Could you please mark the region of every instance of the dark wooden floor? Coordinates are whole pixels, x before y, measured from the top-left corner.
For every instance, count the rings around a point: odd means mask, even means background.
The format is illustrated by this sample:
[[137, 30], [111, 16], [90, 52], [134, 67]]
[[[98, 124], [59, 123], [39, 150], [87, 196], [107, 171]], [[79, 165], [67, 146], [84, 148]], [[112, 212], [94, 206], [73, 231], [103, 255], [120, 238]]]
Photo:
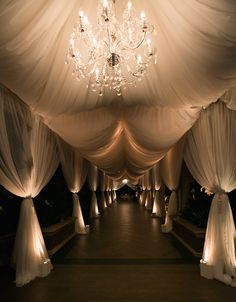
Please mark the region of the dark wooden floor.
[[174, 301], [194, 301], [198, 302], [215, 301], [230, 301], [234, 299], [236, 294], [236, 289], [224, 285], [219, 282], [205, 279], [199, 276], [198, 262], [173, 240], [170, 234], [162, 234], [160, 230], [160, 220], [151, 218], [149, 213], [135, 203], [114, 203], [100, 218], [93, 221], [88, 235], [77, 236], [59, 252], [53, 258], [54, 270], [47, 278], [38, 278], [29, 284], [21, 288], [16, 288], [12, 281], [13, 275], [6, 270], [1, 272], [0, 283], [0, 301], [48, 302], [73, 301], [81, 302], [86, 301], [128, 301], [161, 301], [165, 302]]

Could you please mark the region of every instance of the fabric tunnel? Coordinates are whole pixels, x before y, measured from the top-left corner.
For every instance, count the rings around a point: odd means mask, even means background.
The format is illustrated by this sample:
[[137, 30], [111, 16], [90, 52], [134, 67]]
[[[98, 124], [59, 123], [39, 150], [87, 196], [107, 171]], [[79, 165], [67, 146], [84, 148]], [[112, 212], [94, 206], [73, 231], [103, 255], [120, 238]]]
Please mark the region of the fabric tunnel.
[[[233, 192], [236, 188], [236, 1], [206, 0], [169, 0], [127, 1], [97, 0], [103, 12], [100, 16], [93, 0], [48, 1], [13, 0], [0, 2], [0, 192], [6, 190], [16, 198], [20, 197], [20, 211], [16, 213], [18, 226], [14, 233], [14, 245], [11, 264], [16, 270], [16, 286], [23, 286], [37, 277], [46, 277], [52, 269], [51, 255], [43, 233], [44, 227], [37, 209], [37, 198], [47, 187], [55, 175], [61, 174], [70, 200], [66, 204], [62, 217], [57, 216], [57, 222], [64, 222], [68, 211], [73, 224], [73, 236], [81, 236], [81, 241], [90, 238], [89, 223], [98, 223], [122, 202], [122, 190], [130, 190], [129, 198], [151, 222], [155, 227], [160, 226], [161, 236], [166, 239], [173, 235], [173, 229], [177, 218], [185, 219], [184, 214], [193, 209], [190, 204], [207, 207], [202, 196], [212, 197], [204, 226], [195, 225], [195, 229], [202, 228], [204, 247], [196, 252], [201, 253], [200, 275], [209, 279], [215, 279], [231, 286], [236, 287], [235, 222], [236, 218], [233, 206]], [[73, 43], [75, 36], [84, 37], [87, 44], [92, 47], [83, 49], [83, 55], [72, 52], [72, 48], [81, 42]], [[201, 203], [193, 197], [192, 187], [201, 189]], [[148, 49], [144, 54], [150, 61], [141, 60], [139, 54], [143, 48]], [[114, 22], [111, 32], [101, 29], [110, 22]], [[114, 5], [115, 11], [110, 19], [106, 15]], [[132, 17], [137, 11], [138, 21], [131, 22]], [[135, 62], [131, 60], [130, 51], [135, 51]], [[130, 24], [137, 28], [139, 35], [129, 28]], [[86, 31], [93, 29], [97, 33], [93, 36]], [[82, 63], [85, 53], [88, 60], [86, 64]], [[100, 51], [109, 44], [114, 43], [105, 51]], [[104, 33], [108, 33], [108, 38], [101, 38]], [[107, 76], [107, 70], [112, 70], [112, 75]], [[115, 14], [121, 15], [115, 23]], [[79, 24], [80, 30], [74, 31]], [[123, 31], [128, 35], [123, 38]], [[123, 212], [128, 217], [129, 211]]]

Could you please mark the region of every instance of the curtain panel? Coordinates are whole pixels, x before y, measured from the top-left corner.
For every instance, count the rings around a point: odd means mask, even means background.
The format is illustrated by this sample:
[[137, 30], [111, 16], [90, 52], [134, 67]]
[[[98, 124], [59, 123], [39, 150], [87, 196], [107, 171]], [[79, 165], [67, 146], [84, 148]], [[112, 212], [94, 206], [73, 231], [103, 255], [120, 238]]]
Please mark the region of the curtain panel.
[[201, 273], [204, 277], [211, 278], [215, 278], [228, 284], [236, 285], [234, 280], [235, 276], [236, 265], [234, 241], [235, 228], [229, 201], [226, 193], [236, 189], [236, 163], [235, 159], [236, 149], [236, 111], [228, 109], [224, 103], [219, 101], [201, 112], [200, 118], [189, 132], [187, 137], [186, 144], [185, 161], [189, 170], [198, 183], [203, 187], [209, 191], [215, 193], [210, 210], [207, 227], [203, 254], [201, 264]]
[[23, 198], [20, 213], [18, 227], [16, 235], [12, 260], [13, 264], [16, 268], [16, 286], [22, 286], [38, 276], [46, 276], [50, 271], [52, 266], [47, 253], [38, 220], [33, 203], [32, 198], [36, 196], [52, 177], [57, 167], [59, 162], [56, 142], [54, 134], [43, 124], [40, 118], [33, 116], [27, 107], [14, 95], [5, 89], [0, 88], [0, 183], [9, 191], [14, 194]]

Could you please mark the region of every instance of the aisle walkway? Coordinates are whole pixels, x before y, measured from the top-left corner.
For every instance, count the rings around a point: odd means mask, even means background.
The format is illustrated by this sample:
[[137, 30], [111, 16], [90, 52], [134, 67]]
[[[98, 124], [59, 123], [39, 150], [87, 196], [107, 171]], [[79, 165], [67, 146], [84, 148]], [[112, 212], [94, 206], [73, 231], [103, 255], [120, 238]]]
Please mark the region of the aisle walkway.
[[201, 302], [212, 301], [231, 301], [236, 295], [235, 289], [226, 286], [216, 281], [211, 281], [200, 277], [198, 265], [194, 259], [173, 241], [171, 235], [160, 233], [160, 220], [150, 218], [150, 214], [136, 203], [115, 203], [98, 219], [93, 220], [89, 235], [79, 236], [75, 238], [53, 258], [54, 270], [47, 278], [39, 278], [22, 288], [15, 288], [14, 284], [7, 282], [1, 282], [1, 286], [5, 286], [0, 293], [0, 301], [49, 302], [94, 302], [111, 301], [122, 302], [161, 301], [165, 302], [174, 301], [184, 302], [189, 301]]
[[61, 263], [124, 263], [131, 263], [162, 262], [165, 260], [169, 262], [183, 261], [183, 254], [173, 246], [172, 238], [170, 235], [162, 234], [160, 230], [160, 220], [151, 218], [149, 213], [137, 204], [129, 202], [123, 202], [121, 203], [116, 203], [110, 208], [98, 219], [93, 220], [91, 227], [89, 236], [80, 236], [75, 238], [56, 258], [56, 262]]

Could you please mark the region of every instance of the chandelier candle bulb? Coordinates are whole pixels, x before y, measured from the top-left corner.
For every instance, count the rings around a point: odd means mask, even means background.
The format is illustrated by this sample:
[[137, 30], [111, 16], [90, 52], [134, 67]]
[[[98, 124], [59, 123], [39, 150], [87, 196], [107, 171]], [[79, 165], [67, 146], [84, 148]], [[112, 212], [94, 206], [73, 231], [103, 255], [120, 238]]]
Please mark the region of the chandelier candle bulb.
[[144, 22], [146, 18], [146, 16], [145, 12], [141, 12], [141, 18]]
[[103, 3], [103, 12], [105, 17], [105, 21], [108, 22], [109, 21], [108, 14], [108, 4], [107, 0], [104, 0]]
[[151, 41], [150, 37], [149, 39], [148, 37], [147, 42], [149, 55], [152, 54]]
[[137, 82], [145, 75], [150, 62], [153, 58], [156, 60], [155, 48], [153, 48], [150, 37], [154, 31], [154, 27], [149, 22], [144, 12], [141, 13], [141, 19], [136, 13], [131, 1], [128, 1], [122, 16], [124, 18], [118, 21], [116, 15], [115, 8], [116, 0], [99, 0], [97, 14], [98, 22], [98, 26], [92, 26], [87, 17], [81, 9], [79, 12], [78, 19], [73, 28], [68, 47], [66, 63], [72, 63], [72, 73], [77, 79], [89, 78], [88, 88], [102, 96], [107, 88], [111, 91], [113, 90], [119, 97], [122, 93], [122, 90], [129, 86], [135, 86]]

